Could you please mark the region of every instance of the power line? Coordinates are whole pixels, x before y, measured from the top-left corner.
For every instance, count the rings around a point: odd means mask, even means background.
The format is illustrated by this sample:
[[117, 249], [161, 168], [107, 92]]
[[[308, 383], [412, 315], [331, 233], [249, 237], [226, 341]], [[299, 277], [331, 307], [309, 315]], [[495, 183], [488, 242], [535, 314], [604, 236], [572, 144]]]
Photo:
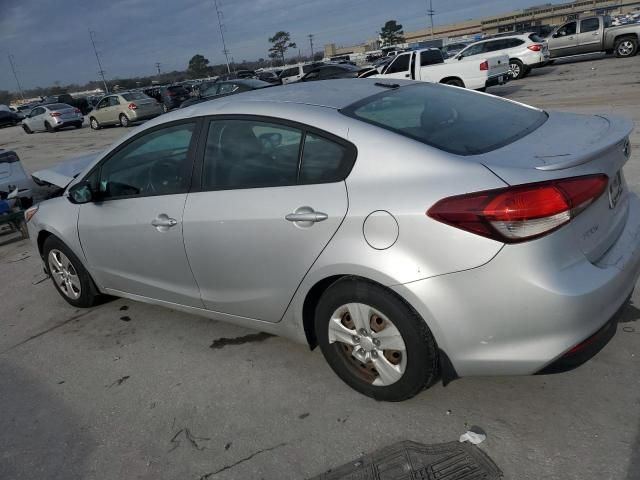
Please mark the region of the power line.
[[310, 44], [311, 56], [311, 57], [312, 62], [314, 58], [314, 54], [313, 39], [314, 35], [313, 34], [309, 34], [308, 36]]
[[105, 75], [96, 46], [94, 38], [95, 32], [90, 29], [88, 29], [95, 56], [99, 67], [99, 71], [98, 72], [102, 79], [105, 90], [105, 94], [108, 94], [109, 92], [108, 86], [105, 77]]
[[23, 101], [24, 101], [24, 96], [22, 88], [18, 78], [14, 62], [15, 57], [11, 54], [9, 54], [8, 57], [11, 67], [14, 76], [17, 84], [20, 95]]
[[223, 47], [223, 52], [225, 56], [228, 73], [231, 73], [230, 65], [229, 60], [229, 52], [226, 46], [223, 30], [223, 25], [222, 21], [223, 15], [219, 7], [218, 0], [213, 0], [214, 2], [216, 12], [221, 36]]
[[434, 37], [434, 18], [435, 12], [433, 9], [433, 5], [432, 0], [429, 0], [429, 8], [427, 12], [427, 13], [430, 18], [430, 34], [432, 40]]

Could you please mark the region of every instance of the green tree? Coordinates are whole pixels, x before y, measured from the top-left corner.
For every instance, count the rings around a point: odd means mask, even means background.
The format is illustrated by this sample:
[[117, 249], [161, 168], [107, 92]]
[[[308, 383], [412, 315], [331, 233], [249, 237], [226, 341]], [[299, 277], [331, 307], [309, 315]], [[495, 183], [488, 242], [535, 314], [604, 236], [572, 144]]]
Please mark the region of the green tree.
[[190, 75], [197, 78], [206, 76], [209, 71], [209, 60], [202, 55], [196, 53], [190, 60], [188, 66], [188, 71]]
[[393, 45], [404, 42], [404, 37], [403, 26], [399, 24], [394, 20], [389, 20], [384, 25], [381, 30], [380, 35], [382, 46], [388, 46]]
[[291, 37], [289, 32], [279, 31], [273, 37], [269, 38], [269, 42], [273, 45], [269, 49], [269, 57], [273, 59], [277, 59], [281, 60], [283, 65], [285, 64], [285, 55], [286, 51], [290, 48], [297, 48], [297, 44], [291, 41]]

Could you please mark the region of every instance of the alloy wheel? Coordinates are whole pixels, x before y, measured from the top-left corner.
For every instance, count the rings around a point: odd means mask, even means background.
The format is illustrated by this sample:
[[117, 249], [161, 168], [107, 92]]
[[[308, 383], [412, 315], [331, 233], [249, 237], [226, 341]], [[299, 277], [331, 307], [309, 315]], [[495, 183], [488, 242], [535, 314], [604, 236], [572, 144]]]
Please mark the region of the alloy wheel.
[[632, 42], [628, 40], [620, 43], [618, 47], [618, 53], [622, 56], [629, 56], [633, 52], [634, 46], [633, 42]]
[[520, 76], [521, 70], [520, 66], [516, 63], [511, 63], [509, 67], [509, 72], [512, 78], [517, 78]]
[[365, 381], [375, 386], [387, 386], [393, 384], [402, 378], [406, 368], [406, 346], [401, 334], [392, 321], [379, 311], [368, 305], [360, 303], [350, 303], [340, 307], [333, 313], [328, 326], [328, 341], [340, 352], [353, 374]]
[[90, 122], [91, 126], [92, 129], [97, 130], [99, 126], [97, 120], [92, 118]]
[[80, 296], [82, 292], [80, 279], [74, 266], [65, 254], [56, 249], [52, 249], [49, 253], [48, 258], [48, 263], [51, 274], [54, 281], [64, 295], [73, 300], [77, 300]]

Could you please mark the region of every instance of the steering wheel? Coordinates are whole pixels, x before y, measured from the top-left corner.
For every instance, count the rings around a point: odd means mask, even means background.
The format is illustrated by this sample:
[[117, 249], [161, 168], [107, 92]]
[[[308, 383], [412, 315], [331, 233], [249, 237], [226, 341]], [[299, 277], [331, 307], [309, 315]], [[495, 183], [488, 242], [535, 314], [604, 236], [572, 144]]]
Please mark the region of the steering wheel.
[[175, 190], [179, 187], [182, 181], [180, 174], [179, 164], [170, 160], [160, 160], [152, 165], [148, 172], [147, 184], [145, 189], [149, 192], [156, 193], [162, 193]]

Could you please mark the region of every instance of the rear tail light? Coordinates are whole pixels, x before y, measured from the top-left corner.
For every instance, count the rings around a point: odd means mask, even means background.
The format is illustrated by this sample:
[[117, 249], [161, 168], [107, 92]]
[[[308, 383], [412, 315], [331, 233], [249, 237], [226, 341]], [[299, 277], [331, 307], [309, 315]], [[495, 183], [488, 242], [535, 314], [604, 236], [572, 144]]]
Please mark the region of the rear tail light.
[[532, 44], [527, 47], [529, 50], [538, 52], [542, 50], [543, 49], [543, 45], [539, 44]]
[[568, 223], [601, 196], [607, 186], [609, 178], [605, 175], [591, 175], [511, 187], [450, 197], [441, 200], [428, 210], [427, 215], [436, 220], [463, 230], [506, 243], [518, 243], [545, 235]]
[[480, 71], [488, 71], [489, 69], [489, 65], [488, 61], [485, 61], [480, 64]]
[[131, 103], [128, 105], [128, 109], [131, 110], [136, 110], [138, 107], [135, 103]]
[[61, 113], [59, 112], [50, 112], [50, 116], [53, 117], [57, 117], [61, 116]]
[[74, 111], [76, 113], [81, 113], [81, 110], [77, 108], [75, 108]]

